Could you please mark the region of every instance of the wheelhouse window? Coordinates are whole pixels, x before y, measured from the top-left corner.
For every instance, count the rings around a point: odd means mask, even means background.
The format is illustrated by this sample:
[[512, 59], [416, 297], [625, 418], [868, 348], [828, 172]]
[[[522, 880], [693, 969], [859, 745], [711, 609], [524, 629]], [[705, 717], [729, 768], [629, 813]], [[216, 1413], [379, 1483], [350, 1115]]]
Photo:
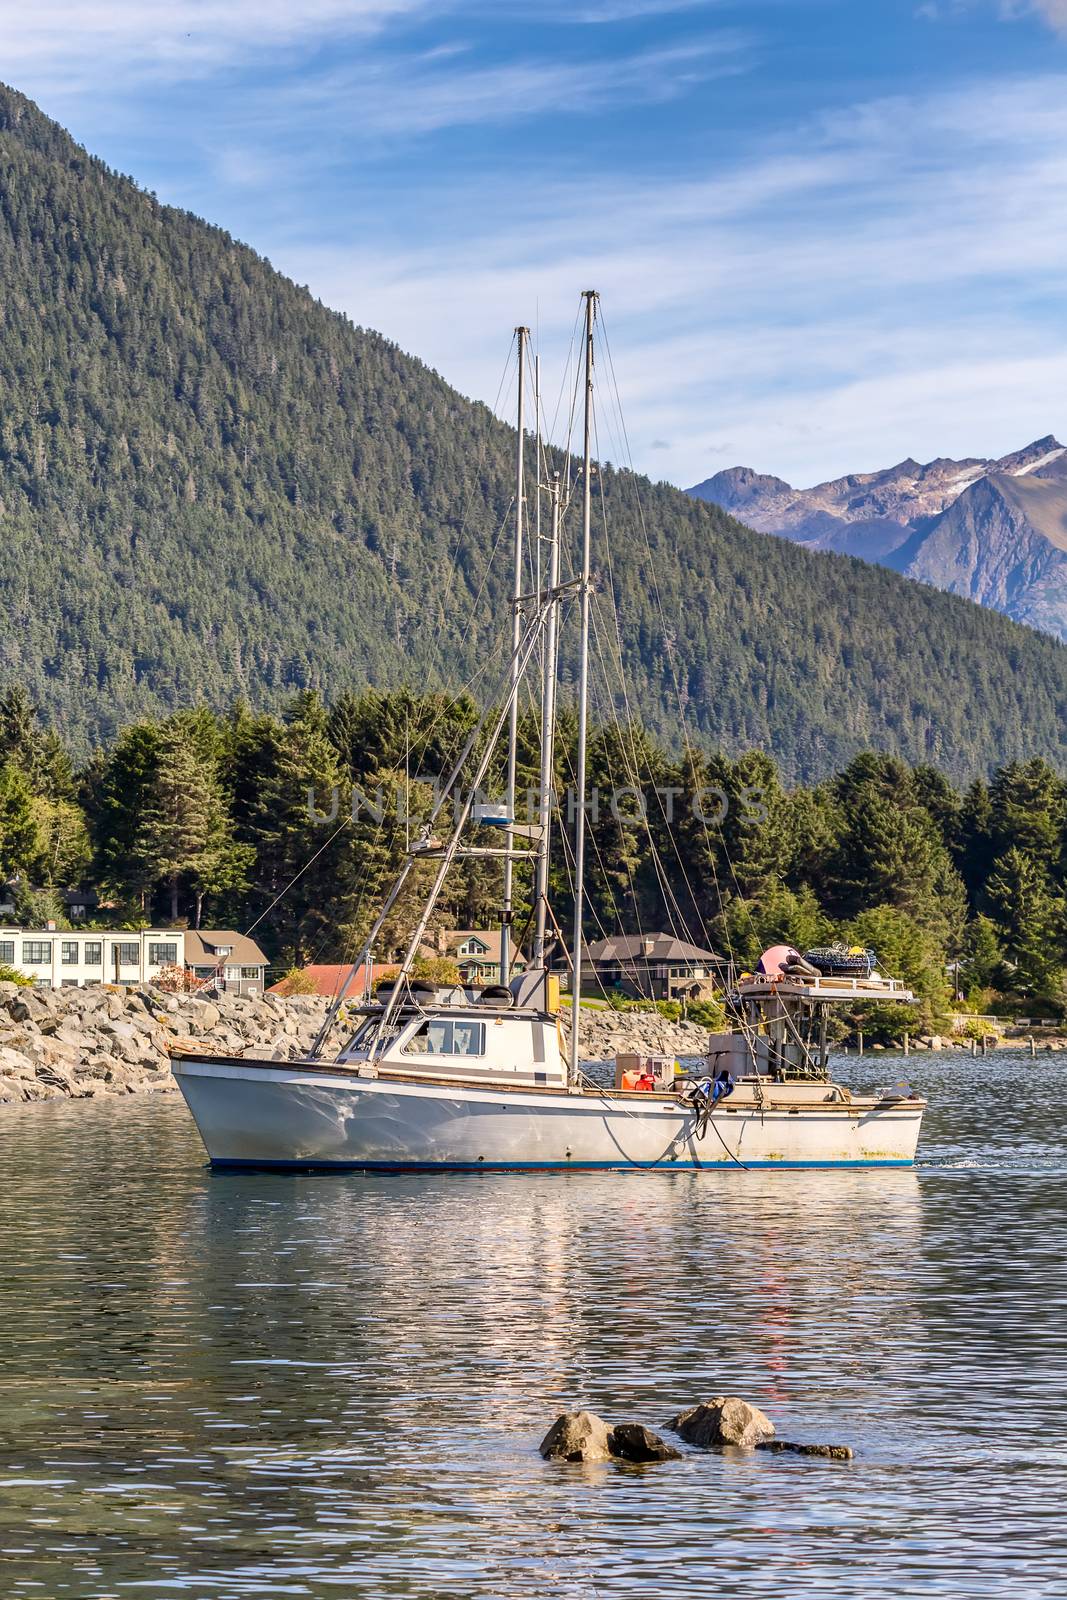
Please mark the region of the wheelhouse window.
[[[378, 1035], [379, 1016], [371, 1014], [361, 1023], [351, 1039], [345, 1053], [350, 1054], [369, 1051]], [[389, 1049], [395, 1042], [402, 1030], [402, 1024], [394, 1019], [383, 1032], [381, 1040], [381, 1050]]]
[[485, 1054], [485, 1023], [476, 1020], [435, 1018], [425, 1022], [403, 1048], [405, 1054], [460, 1056], [480, 1056]]

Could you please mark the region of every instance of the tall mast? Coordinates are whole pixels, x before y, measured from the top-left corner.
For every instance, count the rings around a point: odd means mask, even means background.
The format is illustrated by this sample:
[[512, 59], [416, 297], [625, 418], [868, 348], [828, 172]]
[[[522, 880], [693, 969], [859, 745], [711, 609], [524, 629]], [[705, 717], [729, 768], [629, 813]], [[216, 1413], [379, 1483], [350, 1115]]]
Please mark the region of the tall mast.
[[541, 553], [541, 481], [542, 459], [541, 414], [541, 361], [540, 354], [536, 353], [534, 359], [535, 452], [535, 483], [538, 487], [534, 502], [535, 514], [534, 540], [535, 562], [535, 588], [539, 590], [542, 586]]
[[591, 575], [591, 508], [593, 380], [593, 334], [598, 294], [594, 291], [584, 291], [585, 313], [583, 491], [582, 556], [580, 587], [579, 723], [576, 770], [577, 810], [575, 829], [575, 878], [572, 997], [571, 1053], [569, 1076], [570, 1087], [575, 1087], [578, 1081], [579, 1033], [583, 949], [586, 769]]
[[550, 488], [551, 504], [551, 530], [548, 555], [547, 590], [554, 597], [547, 616], [544, 652], [541, 716], [542, 730], [539, 805], [539, 837], [536, 873], [535, 928], [532, 962], [533, 969], [544, 968], [545, 961], [552, 788], [554, 776], [554, 741], [555, 735], [559, 597], [555, 592], [559, 587], [560, 564], [559, 544], [560, 522], [560, 473], [554, 472]]
[[524, 415], [525, 353], [529, 329], [519, 325], [515, 330], [517, 346], [517, 433], [514, 546], [512, 601], [512, 648], [506, 790], [506, 828], [505, 841], [508, 852], [504, 861], [503, 906], [500, 957], [500, 983], [506, 986], [510, 981], [514, 867], [512, 853], [515, 837], [517, 745], [519, 684], [518, 654], [521, 635], [521, 602], [523, 573], [524, 467]]

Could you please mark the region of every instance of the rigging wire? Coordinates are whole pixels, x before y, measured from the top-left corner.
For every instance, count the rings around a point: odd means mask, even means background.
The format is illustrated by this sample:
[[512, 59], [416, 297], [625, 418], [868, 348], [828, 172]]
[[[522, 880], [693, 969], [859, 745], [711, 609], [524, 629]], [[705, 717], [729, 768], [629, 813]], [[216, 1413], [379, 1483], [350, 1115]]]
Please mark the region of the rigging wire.
[[[679, 713], [679, 720], [686, 756], [693, 772], [697, 772], [697, 757], [686, 725], [673, 641], [668, 627], [662, 596], [658, 583], [645, 512], [624, 419], [608, 334], [605, 326], [602, 337], [612, 386], [616, 399], [621, 430], [621, 438], [635, 492], [639, 524], [648, 561], [648, 577], [662, 625], [664, 645]], [[729, 870], [737, 897], [755, 932], [755, 920], [742, 892], [720, 822], [717, 826], [723, 857]], [[706, 817], [703, 813], [700, 818], [705, 835], [709, 864], [712, 869], [716, 896], [724, 913], [726, 903], [721, 893], [715, 861], [715, 853]], [[724, 915], [721, 921], [728, 956], [734, 964], [734, 952], [728, 923]]]

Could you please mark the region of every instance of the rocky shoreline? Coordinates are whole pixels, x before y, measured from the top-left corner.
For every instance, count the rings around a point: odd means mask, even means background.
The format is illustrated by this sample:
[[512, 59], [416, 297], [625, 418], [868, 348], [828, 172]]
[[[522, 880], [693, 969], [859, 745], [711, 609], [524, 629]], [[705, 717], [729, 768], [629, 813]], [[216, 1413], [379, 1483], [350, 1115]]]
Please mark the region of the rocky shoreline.
[[[689, 1021], [672, 1022], [655, 1011], [617, 1011], [587, 1008], [582, 1011], [579, 1056], [583, 1062], [598, 1062], [611, 1059], [618, 1053], [691, 1057], [706, 1054], [708, 1038], [708, 1029]], [[570, 1046], [570, 1009], [566, 1005], [560, 1016], [564, 1036]]]
[[[0, 982], [0, 1105], [171, 1091], [176, 1087], [168, 1059], [171, 1047], [206, 1047], [217, 1053], [283, 1060], [306, 1056], [326, 1014], [327, 1000], [321, 996], [221, 996], [210, 1000], [193, 995], [165, 993], [150, 986], [126, 988], [105, 985], [48, 990]], [[693, 1056], [704, 1051], [707, 1031], [691, 1023], [672, 1023], [654, 1013], [584, 1012], [581, 1055], [584, 1061], [600, 1061], [622, 1051]], [[326, 1046], [339, 1046], [341, 1031]], [[566, 1034], [570, 1018], [562, 1018]]]
[[0, 983], [0, 1104], [171, 1091], [176, 1088], [168, 1057], [171, 1047], [203, 1045], [220, 1053], [283, 1060], [296, 1058], [308, 1051], [326, 1011], [327, 1000], [318, 997], [224, 996], [208, 1000], [197, 996], [167, 994], [148, 986], [132, 988], [100, 986], [45, 990]]
[[[165, 993], [149, 986], [132, 988], [100, 986], [45, 990], [0, 983], [0, 1106], [53, 1100], [174, 1091], [169, 1055], [171, 1047], [207, 1048], [216, 1053], [283, 1061], [306, 1056], [325, 1016], [328, 1001], [321, 996], [223, 996], [211, 999]], [[595, 1010], [583, 1010], [580, 1059], [598, 1063], [621, 1053], [698, 1057], [706, 1051], [707, 1031], [694, 1022], [672, 1022], [655, 1012]], [[1056, 1039], [1036, 1045], [1039, 1052], [1067, 1048], [1067, 1042]], [[341, 1044], [342, 1029], [328, 1039], [325, 1053]], [[1001, 1047], [1025, 1048], [1025, 1039], [1002, 1040]], [[569, 1037], [569, 1012], [560, 1015], [564, 1036]], [[925, 1048], [948, 1047], [939, 1040]]]

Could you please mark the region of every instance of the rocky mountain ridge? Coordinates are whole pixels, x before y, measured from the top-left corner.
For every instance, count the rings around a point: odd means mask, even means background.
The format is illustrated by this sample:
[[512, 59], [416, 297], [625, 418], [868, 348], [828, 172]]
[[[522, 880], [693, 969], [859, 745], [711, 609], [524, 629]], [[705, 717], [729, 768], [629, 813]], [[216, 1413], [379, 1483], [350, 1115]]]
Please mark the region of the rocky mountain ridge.
[[1067, 450], [1050, 434], [1002, 458], [937, 459], [924, 464], [910, 458], [882, 471], [849, 475], [799, 491], [781, 479], [741, 467], [730, 468], [691, 488], [689, 493], [723, 508], [758, 530], [787, 538], [809, 549], [858, 556], [1003, 612], [1017, 620], [1067, 639]]

